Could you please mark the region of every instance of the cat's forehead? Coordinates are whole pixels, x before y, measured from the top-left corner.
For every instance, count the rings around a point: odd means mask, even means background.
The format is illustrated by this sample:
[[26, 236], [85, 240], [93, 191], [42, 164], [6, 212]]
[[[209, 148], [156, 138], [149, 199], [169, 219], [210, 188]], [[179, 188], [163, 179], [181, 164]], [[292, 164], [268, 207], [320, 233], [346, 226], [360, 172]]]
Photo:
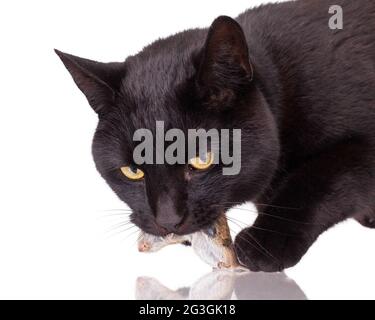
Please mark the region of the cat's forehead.
[[192, 73], [192, 67], [185, 64], [180, 64], [174, 61], [174, 65], [166, 63], [162, 58], [155, 57], [147, 61], [137, 61], [130, 67], [122, 86], [124, 101], [123, 99], [124, 107], [128, 111], [125, 119], [128, 124], [130, 121], [134, 129], [142, 128], [155, 129], [156, 121], [163, 121], [166, 127], [183, 129], [187, 123], [188, 119], [185, 108], [182, 104], [182, 100], [179, 94], [181, 86], [182, 88]]
[[124, 93], [137, 103], [149, 103], [162, 102], [169, 97], [174, 95], [177, 87], [193, 75], [194, 71], [194, 67], [186, 54], [160, 54], [160, 53], [147, 59], [135, 56], [130, 59], [126, 65], [126, 75], [123, 80], [122, 85], [122, 89]]
[[192, 36], [189, 32], [185, 32], [170, 38], [161, 39], [144, 48], [141, 52], [136, 55], [128, 57], [125, 62], [126, 74], [122, 82], [122, 90], [136, 100], [161, 100], [168, 96], [173, 95], [176, 88], [194, 75], [196, 71], [194, 64], [194, 58], [203, 45], [205, 32], [201, 31], [202, 35], [197, 37], [195, 34], [195, 41], [190, 41]]

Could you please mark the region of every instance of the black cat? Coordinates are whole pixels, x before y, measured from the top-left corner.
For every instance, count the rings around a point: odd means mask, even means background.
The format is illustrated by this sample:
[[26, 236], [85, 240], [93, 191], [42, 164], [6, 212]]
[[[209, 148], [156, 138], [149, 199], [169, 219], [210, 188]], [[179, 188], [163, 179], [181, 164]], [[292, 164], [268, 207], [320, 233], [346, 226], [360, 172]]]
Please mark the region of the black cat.
[[[247, 11], [234, 20], [224, 16], [217, 18], [209, 29], [192, 29], [155, 42], [122, 63], [100, 63], [56, 51], [99, 117], [99, 124], [93, 140], [93, 154], [97, 168], [112, 189], [133, 210], [132, 221], [146, 232], [159, 235], [170, 233], [185, 234], [207, 227], [224, 211], [235, 205], [250, 201], [257, 203], [259, 215], [253, 226], [244, 230], [235, 238], [235, 248], [241, 262], [254, 271], [278, 271], [295, 265], [322, 232], [348, 218], [354, 218], [367, 227], [375, 228], [375, 51], [375, 2], [371, 0], [335, 0], [335, 4], [343, 7], [344, 29], [331, 30], [328, 25], [331, 0], [301, 0], [267, 5]], [[164, 120], [166, 128], [178, 128], [185, 131], [190, 128], [238, 128], [242, 130], [241, 174], [229, 176], [222, 175], [220, 162], [204, 170], [196, 170], [189, 165], [147, 165], [136, 167], [132, 157], [134, 131], [139, 128], [155, 129], [155, 120]]]

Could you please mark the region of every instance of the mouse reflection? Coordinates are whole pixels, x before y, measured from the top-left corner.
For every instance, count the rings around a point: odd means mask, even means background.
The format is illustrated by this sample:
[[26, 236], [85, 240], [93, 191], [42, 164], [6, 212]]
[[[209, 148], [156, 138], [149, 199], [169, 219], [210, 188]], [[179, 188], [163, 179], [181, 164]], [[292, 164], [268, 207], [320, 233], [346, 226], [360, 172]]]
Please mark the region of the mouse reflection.
[[181, 288], [177, 290], [172, 290], [168, 288], [155, 279], [148, 277], [139, 277], [136, 282], [136, 288], [135, 297], [139, 300], [306, 300], [307, 298], [304, 293], [295, 281], [287, 277], [285, 273], [271, 273], [234, 272], [223, 270], [214, 270], [199, 279], [189, 287]]

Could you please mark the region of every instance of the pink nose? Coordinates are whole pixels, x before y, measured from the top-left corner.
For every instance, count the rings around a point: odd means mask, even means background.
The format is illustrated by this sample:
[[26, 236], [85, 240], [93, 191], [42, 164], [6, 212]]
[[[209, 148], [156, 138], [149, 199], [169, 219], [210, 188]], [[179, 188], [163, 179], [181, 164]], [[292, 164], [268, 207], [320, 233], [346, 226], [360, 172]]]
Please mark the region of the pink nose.
[[150, 250], [151, 246], [148, 242], [142, 242], [140, 243], [139, 243], [138, 247], [138, 251], [141, 252], [146, 252]]

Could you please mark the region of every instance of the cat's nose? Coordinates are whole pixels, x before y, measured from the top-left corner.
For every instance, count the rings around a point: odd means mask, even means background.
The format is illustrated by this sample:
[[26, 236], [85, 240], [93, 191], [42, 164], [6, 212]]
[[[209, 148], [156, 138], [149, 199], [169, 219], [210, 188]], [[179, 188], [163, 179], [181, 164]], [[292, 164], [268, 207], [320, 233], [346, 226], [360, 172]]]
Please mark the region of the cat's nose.
[[167, 195], [164, 195], [159, 198], [157, 205], [156, 220], [157, 225], [163, 229], [164, 233], [175, 233], [178, 229], [182, 222], [183, 216], [179, 214], [177, 209], [175, 203], [171, 197]]

